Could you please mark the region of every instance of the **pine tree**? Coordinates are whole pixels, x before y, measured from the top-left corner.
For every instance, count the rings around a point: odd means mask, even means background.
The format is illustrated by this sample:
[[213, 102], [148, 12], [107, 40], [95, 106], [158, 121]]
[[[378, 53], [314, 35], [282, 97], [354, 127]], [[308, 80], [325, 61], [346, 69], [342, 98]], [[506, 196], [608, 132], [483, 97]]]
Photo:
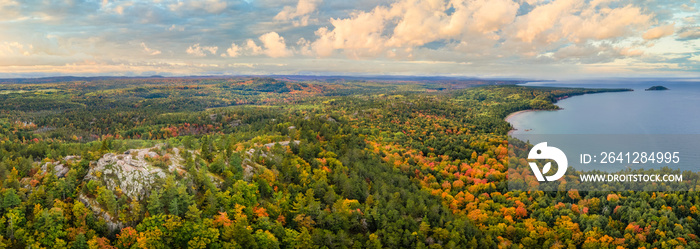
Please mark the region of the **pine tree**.
[[15, 206], [18, 206], [21, 202], [21, 201], [18, 195], [16, 194], [16, 190], [12, 188], [8, 188], [5, 192], [2, 208], [7, 209], [9, 209]]
[[161, 214], [163, 209], [163, 205], [161, 201], [161, 195], [160, 191], [156, 190], [153, 190], [153, 191], [149, 197], [148, 201], [147, 206], [148, 211], [151, 216], [159, 214]]
[[202, 158], [208, 162], [212, 162], [213, 160], [212, 148], [212, 144], [210, 140], [209, 136], [205, 136], [202, 138], [201, 153]]
[[197, 208], [196, 204], [189, 205], [187, 213], [185, 215], [186, 220], [193, 222], [198, 223], [201, 221], [201, 216], [202, 212]]
[[169, 210], [170, 214], [177, 216], [179, 216], [180, 213], [179, 208], [178, 198], [176, 197], [177, 198], [173, 198], [169, 204]]
[[306, 228], [302, 228], [301, 233], [297, 236], [296, 240], [296, 244], [295, 248], [297, 249], [301, 249], [314, 248], [313, 243], [311, 236], [309, 232]]
[[87, 240], [84, 234], [83, 235], [82, 233], [77, 236], [76, 235], [76, 239], [73, 243], [71, 248], [74, 249], [87, 249], [89, 248], [87, 242]]

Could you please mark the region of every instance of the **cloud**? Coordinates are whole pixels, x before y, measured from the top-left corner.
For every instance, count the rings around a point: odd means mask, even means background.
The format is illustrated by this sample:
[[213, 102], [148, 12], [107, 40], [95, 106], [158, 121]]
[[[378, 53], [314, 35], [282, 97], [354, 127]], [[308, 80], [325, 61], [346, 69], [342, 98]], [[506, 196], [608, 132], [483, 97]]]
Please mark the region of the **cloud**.
[[11, 20], [12, 20], [21, 16], [19, 11], [21, 7], [19, 3], [20, 2], [18, 2], [14, 0], [0, 0], [0, 21]]
[[688, 12], [692, 12], [696, 11], [696, 8], [692, 6], [690, 6], [686, 4], [682, 4], [681, 6], [681, 10], [682, 8], [683, 10]]
[[260, 36], [259, 39], [262, 43], [264, 48], [263, 53], [270, 57], [276, 58], [279, 57], [287, 57], [292, 55], [292, 51], [287, 49], [284, 38], [280, 36], [275, 32], [270, 32]]
[[544, 33], [554, 28], [558, 21], [561, 17], [574, 11], [580, 8], [581, 2], [576, 0], [557, 0], [544, 5], [537, 6], [532, 11], [525, 15], [518, 17], [514, 24], [517, 28], [516, 37], [524, 42], [531, 42], [542, 35]]
[[695, 55], [689, 58], [688, 60], [693, 61], [695, 61], [700, 62], [700, 54], [696, 55]]
[[318, 5], [324, 0], [299, 0], [296, 7], [286, 6], [274, 17], [274, 20], [285, 21], [297, 19], [294, 23], [295, 26], [308, 26], [310, 18], [309, 14], [317, 10]]
[[171, 31], [181, 31], [181, 32], [185, 30], [185, 27], [183, 26], [181, 26], [173, 24], [166, 30]]
[[236, 57], [240, 55], [241, 48], [237, 45], [234, 43], [232, 43], [230, 47], [226, 50], [226, 53], [220, 55], [223, 57]]
[[662, 26], [655, 27], [645, 32], [642, 37], [646, 40], [653, 40], [661, 38], [667, 36], [672, 35], [674, 32], [674, 23], [671, 24]]
[[604, 7], [596, 10], [595, 6], [587, 5], [580, 6], [581, 15], [569, 14], [562, 17], [564, 24], [559, 32], [569, 40], [575, 42], [583, 42], [591, 40], [616, 40], [633, 35], [651, 25], [653, 21], [653, 14], [644, 13], [640, 7], [631, 5], [615, 8]]
[[[225, 72], [235, 59], [236, 65], [286, 64], [279, 67], [264, 67], [275, 71], [259, 71], [255, 73], [286, 72], [333, 72], [451, 74], [512, 72], [549, 75], [554, 69], [557, 73], [582, 71], [586, 64], [648, 69], [663, 62], [698, 71], [700, 66], [688, 53], [695, 54], [700, 33], [696, 3], [691, 0], [670, 4], [659, 1], [615, 0], [366, 0], [357, 1], [323, 0], [284, 0], [286, 7], [280, 7], [280, 1], [219, 0], [89, 1], [81, 0], [49, 1], [33, 4], [17, 0], [0, 0], [0, 71], [9, 72], [9, 66], [53, 65], [79, 64], [84, 61], [120, 61], [126, 70], [131, 67], [147, 67], [156, 72], [160, 66], [174, 71], [199, 72], [185, 69], [188, 65], [164, 66], [185, 61], [193, 65], [199, 63], [208, 65], [201, 72]], [[156, 67], [147, 63], [165, 63]], [[431, 64], [411, 62], [436, 62]]]
[[189, 54], [200, 57], [206, 56], [207, 51], [210, 54], [215, 54], [218, 49], [218, 47], [214, 46], [203, 46], [203, 47], [198, 43], [191, 46], [186, 50], [187, 54]]
[[27, 45], [22, 44], [17, 42], [3, 42], [1, 43], [0, 44], [0, 55], [5, 56], [13, 56], [20, 55], [27, 56], [31, 54], [30, 51], [33, 50], [33, 46], [31, 44]]
[[147, 46], [144, 42], [141, 42], [141, 45], [145, 53], [149, 54], [150, 55], [156, 55], [161, 54], [161, 51], [159, 50], [152, 49], [148, 47]]
[[[520, 6], [517, 2], [509, 0], [462, 0], [438, 1], [399, 0], [389, 6], [379, 6], [370, 11], [353, 12], [349, 18], [330, 19], [330, 27], [322, 27], [316, 30], [317, 39], [310, 44], [317, 56], [326, 57], [333, 55], [335, 51], [342, 51], [350, 58], [354, 59], [384, 57], [399, 59], [410, 59], [426, 57], [436, 60], [436, 50], [451, 50], [453, 54], [445, 53], [439, 55], [454, 60], [466, 60], [480, 57], [496, 59], [502, 57], [532, 57], [547, 51], [555, 51], [567, 47], [572, 43], [576, 44], [580, 47], [592, 41], [616, 42], [625, 39], [648, 27], [654, 22], [653, 15], [644, 12], [643, 8], [629, 4], [611, 4], [607, 1], [559, 0], [540, 2], [533, 2], [529, 12], [518, 13]], [[453, 52], [460, 52], [463, 58], [459, 59]], [[424, 50], [427, 45], [439, 47]]]
[[692, 26], [688, 27], [685, 27], [681, 29], [678, 33], [678, 39], [681, 40], [688, 40], [699, 39], [700, 37], [700, 26]]
[[263, 49], [255, 43], [252, 39], [248, 39], [246, 42], [246, 48], [249, 52], [252, 55], [256, 55], [261, 54]]
[[636, 56], [640, 56], [644, 54], [644, 51], [636, 49], [627, 48], [623, 48], [619, 51], [621, 55], [626, 56], [632, 57]]
[[307, 56], [312, 56], [313, 54], [313, 52], [310, 47], [311, 45], [309, 41], [302, 37], [302, 38], [299, 39], [296, 44], [298, 48], [298, 53]]
[[227, 1], [219, 0], [194, 0], [188, 1], [183, 2], [179, 1], [175, 3], [168, 5], [169, 9], [174, 12], [178, 12], [194, 10], [203, 10], [210, 13], [215, 14], [219, 14], [223, 12], [228, 6]]
[[123, 15], [126, 8], [133, 6], [135, 4], [132, 2], [125, 2], [125, 3], [118, 5], [113, 9], [114, 12], [120, 15]]

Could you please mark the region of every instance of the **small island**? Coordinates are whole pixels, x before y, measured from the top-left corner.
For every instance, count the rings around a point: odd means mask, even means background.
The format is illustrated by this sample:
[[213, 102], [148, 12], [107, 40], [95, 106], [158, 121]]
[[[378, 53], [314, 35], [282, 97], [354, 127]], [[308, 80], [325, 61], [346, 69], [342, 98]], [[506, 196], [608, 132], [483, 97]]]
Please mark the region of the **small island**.
[[670, 90], [666, 87], [662, 86], [653, 86], [647, 89], [644, 90], [646, 91], [655, 91]]

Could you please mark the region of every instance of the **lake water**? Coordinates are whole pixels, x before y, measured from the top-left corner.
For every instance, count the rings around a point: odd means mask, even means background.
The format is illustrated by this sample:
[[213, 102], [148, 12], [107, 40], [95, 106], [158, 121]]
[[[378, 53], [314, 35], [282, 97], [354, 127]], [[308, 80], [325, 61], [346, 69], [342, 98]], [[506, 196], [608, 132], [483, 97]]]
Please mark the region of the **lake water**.
[[[529, 83], [523, 85], [530, 86], [581, 87], [590, 88], [632, 88], [633, 92], [622, 92], [579, 95], [555, 103], [563, 109], [555, 111], [538, 111], [519, 113], [507, 119], [516, 129], [510, 135], [524, 141], [529, 141], [533, 144], [548, 140], [551, 146], [557, 145], [560, 149], [577, 151], [595, 154], [602, 150], [625, 152], [643, 150], [648, 152], [657, 151], [681, 151], [682, 164], [669, 164], [635, 165], [645, 168], [659, 168], [663, 166], [685, 170], [700, 171], [700, 153], [700, 80], [612, 80]], [[573, 165], [580, 169], [596, 169], [610, 171], [621, 170], [630, 165], [595, 165]], [[647, 91], [643, 90], [655, 85], [662, 85], [671, 89], [666, 91]], [[587, 138], [594, 138], [604, 144], [587, 141], [581, 142]], [[579, 159], [570, 157], [569, 161], [574, 161]]]
[[[532, 83], [523, 84], [527, 86], [548, 86], [602, 88], [632, 88], [633, 92], [622, 92], [591, 94], [576, 96], [559, 101], [557, 105], [563, 110], [551, 111], [526, 112], [513, 116], [508, 120], [517, 130], [513, 131], [513, 135], [528, 133], [551, 134], [700, 134], [700, 81], [690, 82], [668, 82], [652, 81], [648, 82], [628, 81], [614, 81], [605, 83], [595, 82]], [[647, 88], [654, 85], [662, 85], [671, 89], [666, 91], [643, 91]]]

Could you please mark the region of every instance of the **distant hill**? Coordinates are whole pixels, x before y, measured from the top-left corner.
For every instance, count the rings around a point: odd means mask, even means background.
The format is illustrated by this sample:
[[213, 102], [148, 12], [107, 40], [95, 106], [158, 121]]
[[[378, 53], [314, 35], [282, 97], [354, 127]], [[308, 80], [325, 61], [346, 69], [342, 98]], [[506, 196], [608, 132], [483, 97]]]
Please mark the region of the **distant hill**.
[[669, 89], [663, 86], [653, 86], [644, 90], [647, 91], [654, 91], [669, 90]]
[[155, 75], [153, 76], [140, 76], [136, 77], [116, 76], [101, 76], [91, 77], [69, 76], [43, 77], [39, 78], [8, 78], [0, 79], [0, 83], [11, 84], [33, 84], [65, 82], [78, 81], [94, 81], [105, 80], [128, 79], [142, 79], [165, 78], [159, 75]]
[[485, 79], [472, 77], [446, 76], [407, 76], [401, 75], [393, 76], [389, 75], [345, 76], [284, 75], [240, 75], [218, 76], [190, 76], [166, 77], [158, 75], [152, 76], [96, 76], [92, 77], [70, 76], [43, 77], [37, 78], [8, 78], [0, 79], [0, 84], [37, 84], [80, 81], [88, 82], [110, 80], [132, 80], [159, 79], [163, 80], [172, 79], [205, 80], [228, 79], [246, 79], [265, 78], [286, 81], [316, 81], [333, 83], [354, 82], [360, 81], [365, 82], [369, 81], [382, 82], [412, 82], [435, 83], [450, 84], [452, 89], [478, 85], [504, 85], [517, 84], [536, 81], [535, 80], [504, 78]]

